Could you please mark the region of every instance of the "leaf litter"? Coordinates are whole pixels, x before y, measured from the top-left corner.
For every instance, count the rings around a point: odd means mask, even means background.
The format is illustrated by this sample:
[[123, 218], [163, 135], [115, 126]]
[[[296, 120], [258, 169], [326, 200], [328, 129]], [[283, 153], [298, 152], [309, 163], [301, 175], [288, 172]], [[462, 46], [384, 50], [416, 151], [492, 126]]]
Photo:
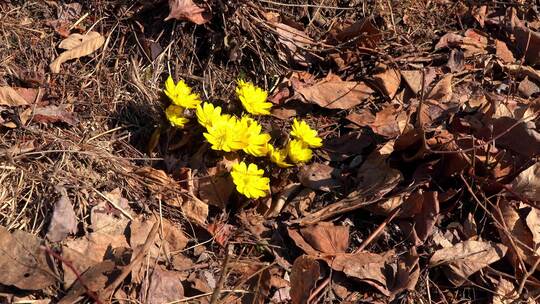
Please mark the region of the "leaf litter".
[[[349, 3], [332, 1], [320, 7], [298, 0], [286, 4], [269, 1], [242, 3], [171, 0], [114, 4], [54, 3], [50, 1], [26, 7], [15, 3], [1, 4], [3, 41], [0, 92], [0, 199], [1, 205], [0, 230], [1, 299], [71, 303], [84, 297], [92, 302], [127, 301], [158, 303], [181, 301], [275, 303], [407, 302], [411, 303], [481, 301], [492, 303], [533, 302], [538, 298], [538, 274], [540, 239], [538, 202], [540, 141], [538, 120], [540, 91], [538, 7], [534, 3], [435, 1], [426, 6], [414, 3]], [[175, 80], [183, 79], [192, 92], [230, 115], [243, 113], [233, 89], [239, 78], [258, 86], [272, 104], [271, 115], [255, 118], [275, 149], [285, 148], [285, 162], [291, 159], [288, 143], [302, 132], [292, 133], [293, 119], [304, 122], [320, 137], [322, 148], [311, 138], [311, 159], [303, 164], [283, 168], [251, 155], [217, 152], [205, 142], [195, 109], [182, 109], [181, 116], [190, 121], [182, 128], [171, 127], [163, 114], [169, 103], [162, 84], [169, 75]], [[247, 200], [229, 172], [243, 162], [256, 163], [269, 181], [268, 196]]]

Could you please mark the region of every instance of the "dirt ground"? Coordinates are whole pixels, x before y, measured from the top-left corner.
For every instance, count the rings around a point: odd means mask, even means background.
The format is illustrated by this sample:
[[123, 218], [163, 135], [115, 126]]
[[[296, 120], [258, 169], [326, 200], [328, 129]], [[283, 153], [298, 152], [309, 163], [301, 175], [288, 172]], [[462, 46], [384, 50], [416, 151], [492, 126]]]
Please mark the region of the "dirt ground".
[[[520, 303], [536, 303], [539, 296], [540, 276], [536, 270], [540, 262], [540, 132], [540, 11], [535, 1], [361, 0], [224, 1], [220, 0], [141, 0], [0, 1], [0, 252], [0, 303]], [[287, 147], [294, 119], [303, 120], [324, 140], [309, 162], [281, 169], [265, 157], [212, 150], [192, 108], [182, 113], [189, 121], [183, 129], [172, 126], [164, 114], [171, 101], [163, 92], [169, 74], [176, 81], [183, 79], [201, 99], [220, 106], [224, 113], [240, 116], [244, 111], [236, 92], [238, 78], [249, 81], [267, 91], [272, 114], [256, 118], [275, 146]], [[271, 181], [268, 196], [250, 200], [237, 191], [229, 172], [240, 161], [256, 163]]]

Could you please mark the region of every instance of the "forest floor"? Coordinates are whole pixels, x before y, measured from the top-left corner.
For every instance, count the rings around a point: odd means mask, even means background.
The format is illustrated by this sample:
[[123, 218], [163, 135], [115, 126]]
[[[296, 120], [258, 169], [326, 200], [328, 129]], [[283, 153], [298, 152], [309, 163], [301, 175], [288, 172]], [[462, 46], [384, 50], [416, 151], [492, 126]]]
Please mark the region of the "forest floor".
[[[141, 0], [0, 1], [0, 303], [404, 303], [537, 303], [540, 294], [540, 169], [540, 10], [535, 1], [361, 0], [224, 1], [220, 0]], [[237, 94], [238, 79], [250, 82], [267, 91], [271, 114], [254, 117], [275, 148], [284, 148], [293, 167], [281, 168], [265, 157], [215, 150], [192, 108], [180, 114], [189, 120], [182, 128], [171, 125], [164, 112], [172, 102], [164, 92], [167, 77], [185, 82], [200, 99], [221, 107], [222, 113], [239, 116], [246, 112]], [[256, 164], [270, 182], [262, 197], [248, 199], [232, 174], [243, 162]], [[322, 140], [322, 147], [305, 148], [313, 157], [298, 163], [292, 148], [294, 120], [306, 122]]]

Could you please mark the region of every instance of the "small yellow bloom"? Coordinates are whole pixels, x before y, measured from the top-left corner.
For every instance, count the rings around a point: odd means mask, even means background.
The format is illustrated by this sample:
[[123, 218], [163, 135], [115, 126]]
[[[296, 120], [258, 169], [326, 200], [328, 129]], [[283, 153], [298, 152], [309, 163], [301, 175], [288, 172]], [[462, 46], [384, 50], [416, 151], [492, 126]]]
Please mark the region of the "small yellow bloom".
[[318, 135], [316, 130], [314, 130], [303, 120], [299, 122], [295, 118], [293, 122], [292, 130], [291, 135], [297, 139], [306, 143], [308, 147], [313, 148], [317, 148], [322, 146], [322, 139]]
[[268, 92], [256, 86], [252, 83], [241, 80], [238, 80], [236, 91], [237, 95], [246, 111], [254, 115], [269, 115], [272, 104], [266, 101], [268, 96]]
[[[198, 121], [203, 127], [207, 128], [211, 127], [213, 123], [221, 119], [221, 107], [217, 106], [216, 108], [212, 103], [205, 102], [201, 105], [197, 105], [196, 114]], [[230, 116], [224, 116], [228, 119]]]
[[172, 101], [175, 105], [190, 109], [194, 109], [201, 103], [201, 99], [199, 97], [197, 93], [192, 93], [192, 89], [182, 80], [175, 84], [170, 74], [165, 83], [165, 88], [164, 92]]
[[166, 117], [172, 126], [180, 128], [183, 128], [185, 125], [189, 120], [183, 116], [184, 109], [182, 107], [175, 105], [169, 105], [165, 111]]
[[268, 145], [267, 147], [268, 151], [268, 155], [271, 161], [279, 166], [279, 167], [284, 168], [291, 167], [292, 165], [286, 162], [286, 158], [288, 153], [286, 149], [276, 149], [273, 145], [269, 144]]
[[238, 122], [239, 126], [236, 128], [239, 132], [243, 131], [244, 132], [241, 136], [243, 139], [245, 146], [242, 150], [246, 153], [258, 157], [267, 156], [267, 144], [271, 138], [269, 134], [261, 133], [262, 127], [258, 122], [247, 116], [243, 116]]
[[212, 123], [212, 126], [207, 129], [207, 133], [203, 133], [203, 135], [208, 141], [212, 145], [211, 148], [215, 150], [221, 150], [227, 152], [236, 151], [244, 148], [245, 144], [242, 139], [241, 135], [246, 131], [242, 129], [238, 129], [239, 125], [236, 118], [232, 117], [220, 116], [220, 119]]
[[264, 171], [258, 168], [257, 165], [251, 163], [247, 166], [245, 162], [240, 162], [240, 163], [233, 165], [231, 173], [232, 178], [238, 192], [244, 195], [248, 198], [254, 198], [254, 199], [266, 196], [270, 189], [269, 182], [269, 178], [263, 177]]
[[291, 161], [295, 164], [308, 162], [312, 157], [312, 151], [307, 145], [307, 144], [299, 140], [291, 140], [288, 144], [287, 146], [288, 156]]

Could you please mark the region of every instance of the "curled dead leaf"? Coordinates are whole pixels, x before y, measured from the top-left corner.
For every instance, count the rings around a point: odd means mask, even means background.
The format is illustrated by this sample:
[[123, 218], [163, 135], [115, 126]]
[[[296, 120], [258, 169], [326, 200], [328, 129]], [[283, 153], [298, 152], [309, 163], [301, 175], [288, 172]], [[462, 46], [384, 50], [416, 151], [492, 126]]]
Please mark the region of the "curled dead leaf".
[[305, 304], [307, 303], [312, 291], [316, 284], [320, 275], [320, 265], [314, 258], [304, 255], [297, 258], [294, 262], [291, 273], [291, 285], [290, 296], [293, 304]]
[[102, 47], [105, 42], [104, 37], [100, 33], [91, 31], [83, 35], [75, 33], [70, 35], [60, 43], [59, 47], [66, 50], [62, 53], [50, 64], [50, 68], [53, 73], [59, 73], [61, 64], [69, 60], [78, 58], [89, 55], [93, 53], [97, 50]]
[[450, 270], [449, 275], [449, 280], [457, 286], [461, 285], [470, 275], [499, 260], [506, 255], [507, 247], [501, 244], [491, 242], [469, 240], [454, 245], [450, 247], [439, 249], [433, 254], [429, 262], [431, 267], [445, 265]]
[[43, 241], [35, 236], [26, 232], [19, 230], [15, 230], [12, 234], [4, 227], [0, 225], [0, 247], [2, 251], [0, 255], [0, 284], [5, 285], [11, 285], [24, 290], [40, 290], [52, 285], [56, 280], [54, 271], [50, 268], [47, 255], [41, 248]]
[[349, 109], [364, 102], [374, 91], [368, 86], [364, 82], [346, 81], [341, 80], [337, 75], [329, 74], [326, 78], [310, 86], [301, 86], [294, 89], [303, 97], [306, 102], [316, 104], [324, 108], [333, 109]]
[[170, 13], [165, 19], [165, 21], [172, 19], [183, 20], [187, 20], [199, 25], [206, 23], [210, 20], [210, 17], [205, 10], [197, 5], [191, 0], [169, 0]]

